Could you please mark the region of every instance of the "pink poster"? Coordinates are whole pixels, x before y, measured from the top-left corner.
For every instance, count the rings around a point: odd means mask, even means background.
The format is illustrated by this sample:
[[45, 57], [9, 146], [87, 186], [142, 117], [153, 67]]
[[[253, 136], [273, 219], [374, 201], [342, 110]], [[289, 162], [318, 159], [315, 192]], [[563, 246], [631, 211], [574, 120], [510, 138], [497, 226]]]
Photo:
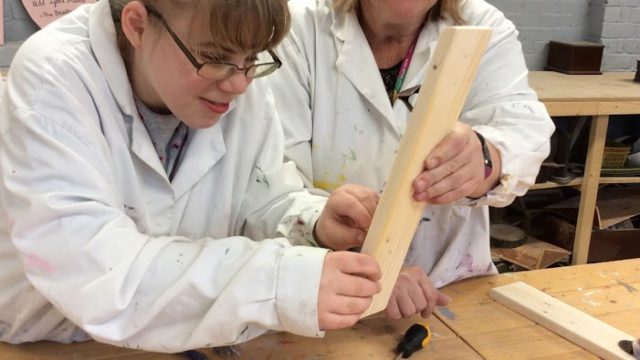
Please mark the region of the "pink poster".
[[60, 17], [72, 11], [76, 8], [81, 5], [95, 3], [97, 0], [22, 0], [23, 5], [34, 22], [41, 28]]

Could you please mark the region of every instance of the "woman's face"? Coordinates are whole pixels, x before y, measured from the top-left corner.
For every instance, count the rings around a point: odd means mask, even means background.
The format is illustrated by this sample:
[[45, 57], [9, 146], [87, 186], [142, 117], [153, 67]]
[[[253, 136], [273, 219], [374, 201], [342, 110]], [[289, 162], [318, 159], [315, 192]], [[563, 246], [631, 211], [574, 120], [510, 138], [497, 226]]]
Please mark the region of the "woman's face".
[[[226, 78], [210, 79], [201, 77], [194, 66], [160, 22], [150, 16], [149, 20], [154, 24], [143, 34], [140, 49], [136, 51], [134, 63], [134, 84], [137, 96], [149, 107], [157, 111], [169, 111], [191, 128], [206, 128], [215, 125], [222, 115], [228, 111], [231, 102], [238, 96], [245, 92], [251, 82], [241, 70]], [[200, 63], [211, 61], [211, 54], [207, 54], [207, 58], [202, 57], [189, 48], [189, 44], [198, 44], [203, 50], [209, 47], [210, 40], [207, 31], [195, 32], [190, 29], [207, 29], [206, 26], [191, 26], [189, 16], [167, 20], [170, 27]], [[213, 53], [217, 60], [235, 64], [242, 68], [253, 63], [254, 54]]]
[[370, 8], [366, 10], [373, 10], [383, 18], [386, 22], [391, 23], [400, 24], [416, 18], [423, 19], [428, 12], [439, 0], [361, 0], [361, 6]]

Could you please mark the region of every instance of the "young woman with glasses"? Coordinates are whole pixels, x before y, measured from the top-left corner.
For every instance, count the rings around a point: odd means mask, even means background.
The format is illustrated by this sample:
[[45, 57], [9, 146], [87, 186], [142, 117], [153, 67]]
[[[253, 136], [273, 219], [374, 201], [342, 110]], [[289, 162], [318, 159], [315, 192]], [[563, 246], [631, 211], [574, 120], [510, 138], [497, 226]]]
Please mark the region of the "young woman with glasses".
[[272, 329], [310, 336], [321, 336], [323, 330], [349, 326], [356, 322], [378, 290], [379, 268], [371, 258], [361, 254], [318, 248], [318, 243], [336, 249], [347, 249], [360, 240], [378, 201], [375, 192], [359, 186], [345, 186], [329, 199], [305, 192], [294, 168], [282, 167], [283, 136], [267, 83], [252, 80], [275, 72], [282, 64], [272, 49], [290, 28], [286, 0], [104, 0], [82, 7], [41, 30], [24, 43], [12, 63], [0, 113], [0, 341], [16, 343], [44, 340], [71, 342], [92, 339], [120, 346], [167, 352], [244, 342]]
[[490, 254], [488, 206], [506, 206], [517, 196], [523, 195], [534, 181], [540, 165], [548, 152], [553, 125], [544, 107], [527, 83], [527, 71], [516, 28], [500, 11], [483, 0], [290, 0], [292, 30], [278, 49], [278, 54], [287, 66], [270, 78], [287, 139], [286, 157], [296, 163], [308, 187], [327, 194], [347, 182], [363, 184], [383, 192], [418, 91], [441, 33], [445, 27], [455, 25], [476, 25], [492, 27], [492, 37], [458, 123], [451, 135], [444, 139], [423, 162], [424, 171], [414, 181], [414, 200], [429, 202], [418, 227], [386, 312], [393, 318], [413, 316], [416, 312], [428, 317], [436, 304], [441, 305], [448, 301], [435, 289], [466, 277], [495, 273]]

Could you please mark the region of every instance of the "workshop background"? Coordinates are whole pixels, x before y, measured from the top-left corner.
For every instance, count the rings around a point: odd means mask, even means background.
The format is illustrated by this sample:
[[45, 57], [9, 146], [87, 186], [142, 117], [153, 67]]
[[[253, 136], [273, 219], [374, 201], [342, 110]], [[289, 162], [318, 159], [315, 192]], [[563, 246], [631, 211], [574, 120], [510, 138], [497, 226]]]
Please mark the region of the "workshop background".
[[[602, 67], [602, 71], [636, 71], [636, 60], [640, 58], [640, 0], [487, 0], [504, 12], [518, 27], [528, 67], [532, 70], [542, 70], [546, 62], [549, 41], [588, 41], [605, 45]], [[0, 47], [0, 67], [8, 67], [20, 43], [39, 28], [29, 17], [20, 0], [4, 0], [5, 45]]]
[[[580, 194], [574, 187], [562, 185], [582, 175], [589, 135], [589, 117], [554, 118], [557, 128], [551, 140], [551, 154], [542, 166], [537, 183], [555, 182], [560, 184], [544, 189], [534, 188], [506, 209], [491, 209], [493, 251], [501, 271], [529, 269], [569, 263], [576, 232], [577, 200]], [[597, 63], [602, 72], [629, 71], [635, 72], [640, 63], [640, 0], [486, 0], [501, 10], [516, 24], [528, 67], [533, 71], [545, 70], [551, 41], [562, 42], [561, 48], [554, 48], [555, 59], [563, 66], [584, 66], [588, 63]], [[624, 209], [624, 215], [617, 214], [615, 223], [597, 224], [591, 236], [592, 252], [588, 262], [606, 261], [640, 256], [640, 248], [635, 241], [640, 234], [640, 167], [629, 161], [623, 169], [609, 169], [613, 174], [602, 173], [603, 176], [619, 175], [634, 177], [629, 180], [622, 178], [600, 189], [596, 209], [597, 216], [608, 208], [616, 210]], [[3, 4], [4, 36], [5, 43], [0, 48], [0, 69], [8, 68], [15, 53], [23, 41], [39, 28], [31, 19], [20, 0], [0, 0]], [[613, 115], [606, 135], [607, 145], [626, 147], [626, 152], [636, 156], [640, 149], [640, 114]], [[520, 239], [504, 249], [504, 240], [513, 237]], [[520, 258], [529, 258], [531, 263], [529, 267]], [[525, 240], [530, 246], [514, 246]], [[620, 150], [610, 146], [606, 149]]]

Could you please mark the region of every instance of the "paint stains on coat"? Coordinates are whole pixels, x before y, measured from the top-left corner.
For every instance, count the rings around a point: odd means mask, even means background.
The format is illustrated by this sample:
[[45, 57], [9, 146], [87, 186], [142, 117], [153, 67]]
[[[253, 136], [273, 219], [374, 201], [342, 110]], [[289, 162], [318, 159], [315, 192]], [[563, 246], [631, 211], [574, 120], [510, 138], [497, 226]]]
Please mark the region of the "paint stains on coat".
[[323, 180], [317, 179], [319, 180], [314, 180], [313, 184], [315, 188], [317, 188], [325, 190], [330, 192], [345, 184], [346, 180], [346, 176], [343, 174], [339, 174], [338, 177], [337, 181], [329, 181]]
[[456, 270], [461, 269], [469, 269], [469, 271], [472, 271], [473, 267], [473, 257], [469, 254], [465, 254], [467, 255], [464, 255], [460, 261], [460, 262], [456, 268]]
[[256, 179], [256, 182], [262, 184], [266, 185], [268, 189], [270, 186], [268, 179], [264, 172], [258, 164], [257, 163], [254, 167]]
[[50, 263], [46, 260], [41, 258], [34, 254], [28, 254], [25, 259], [25, 266], [29, 269], [34, 269], [48, 273], [52, 273], [56, 270], [55, 266]]

